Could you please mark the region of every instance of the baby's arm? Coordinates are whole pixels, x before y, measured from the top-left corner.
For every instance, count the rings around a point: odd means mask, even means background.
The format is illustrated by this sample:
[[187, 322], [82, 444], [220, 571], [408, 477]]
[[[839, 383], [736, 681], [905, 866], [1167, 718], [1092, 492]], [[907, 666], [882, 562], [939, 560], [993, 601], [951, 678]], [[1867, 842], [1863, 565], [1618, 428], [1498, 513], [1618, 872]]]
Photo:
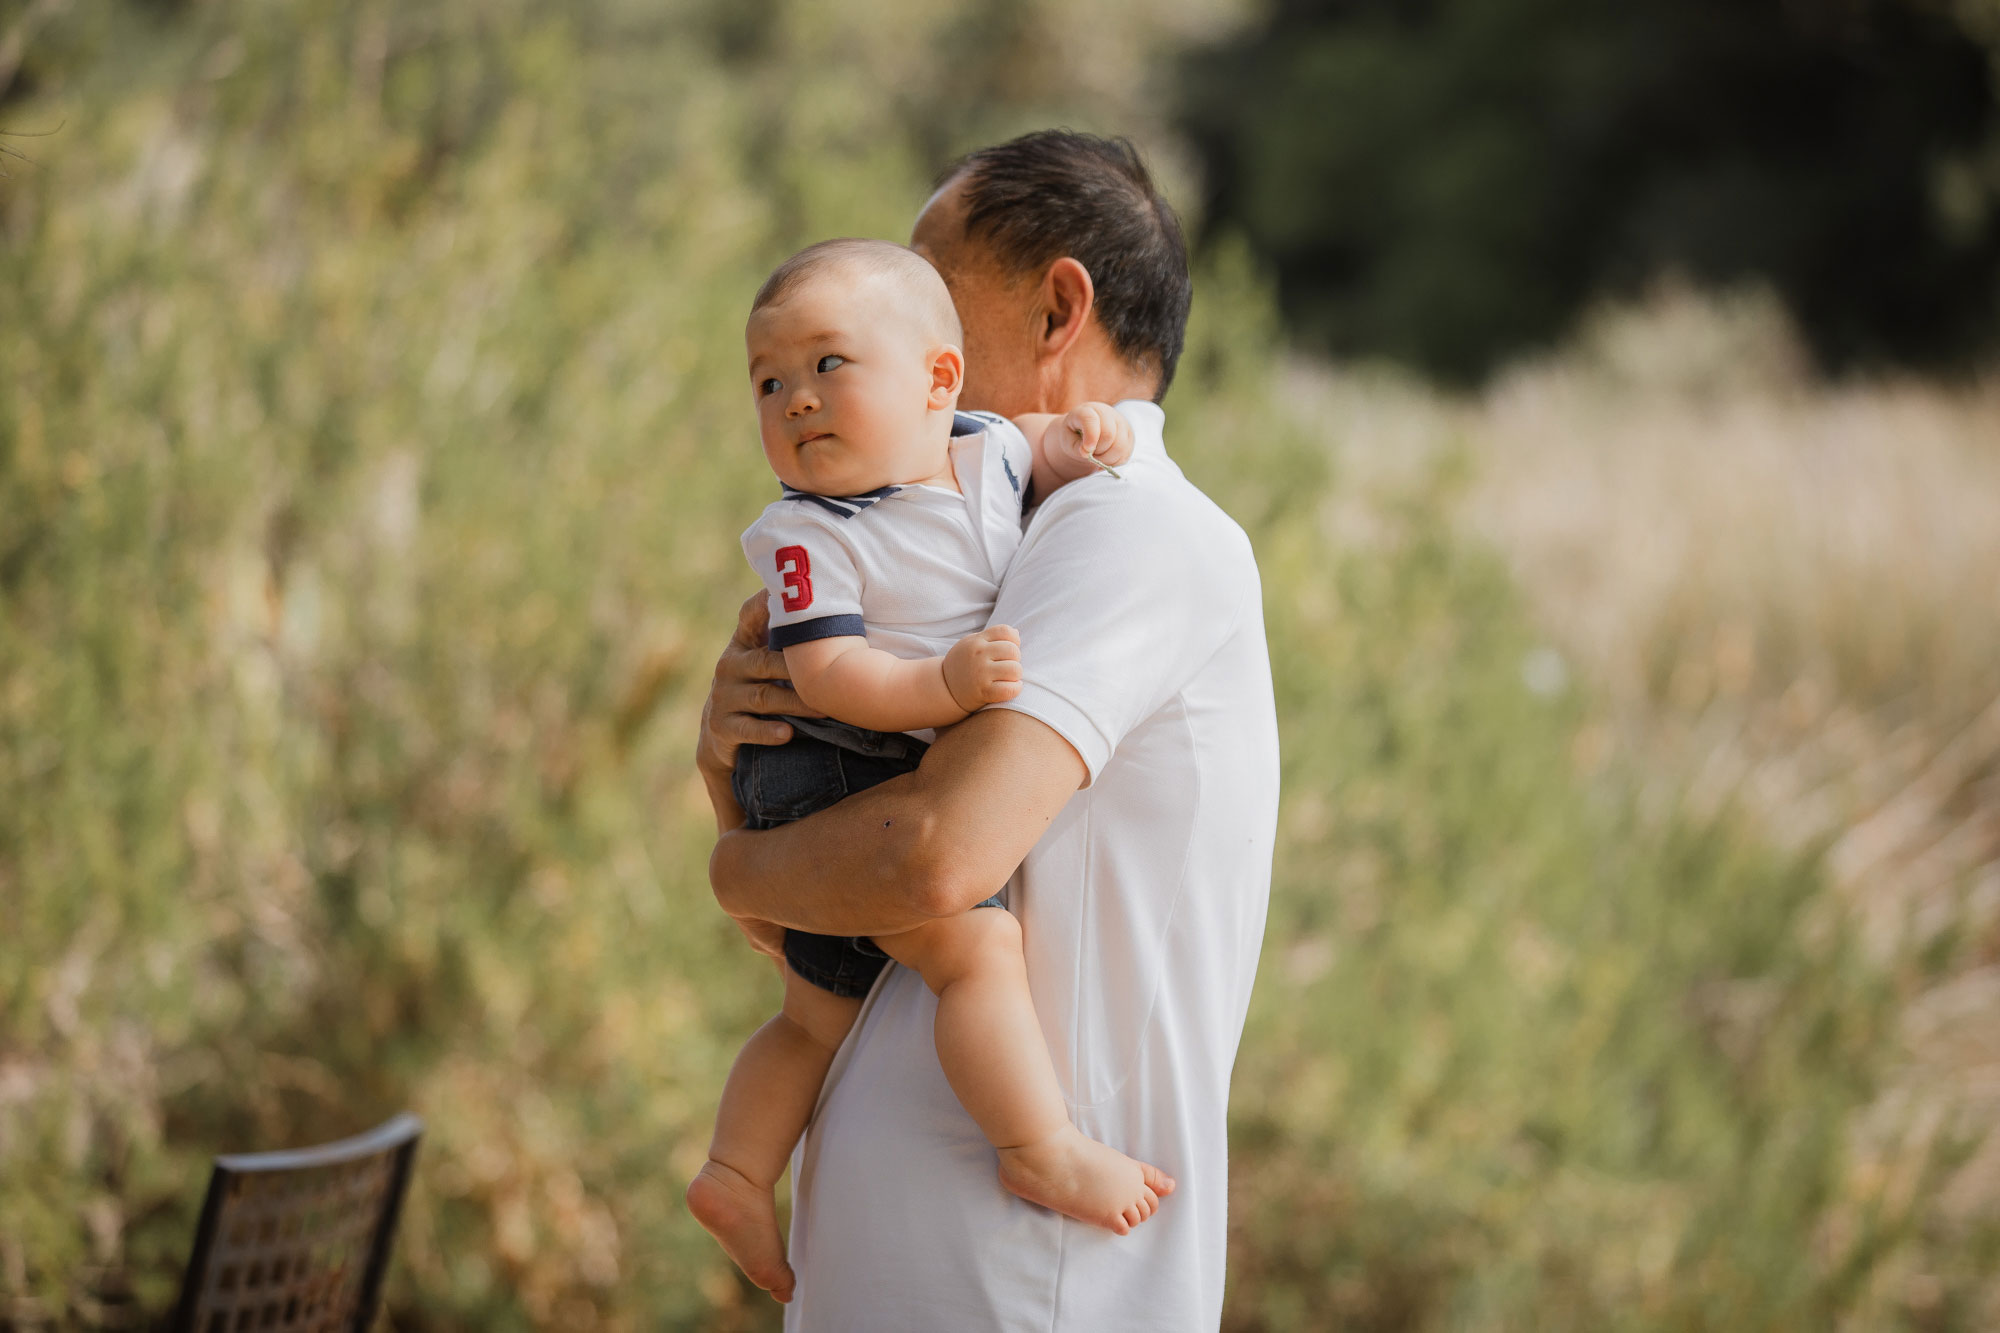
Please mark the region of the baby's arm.
[[805, 704], [840, 721], [877, 731], [904, 731], [951, 725], [985, 704], [1010, 700], [1020, 694], [1021, 670], [1018, 633], [1003, 624], [960, 639], [943, 657], [905, 659], [869, 646], [862, 636], [828, 637], [786, 647], [783, 654], [796, 691]]
[[1135, 443], [1131, 424], [1109, 404], [1088, 401], [1066, 414], [1026, 414], [1013, 420], [1031, 444], [1033, 455], [1033, 484], [1035, 498], [1043, 499], [1064, 484], [1100, 470], [1099, 462], [1115, 467], [1128, 461]]

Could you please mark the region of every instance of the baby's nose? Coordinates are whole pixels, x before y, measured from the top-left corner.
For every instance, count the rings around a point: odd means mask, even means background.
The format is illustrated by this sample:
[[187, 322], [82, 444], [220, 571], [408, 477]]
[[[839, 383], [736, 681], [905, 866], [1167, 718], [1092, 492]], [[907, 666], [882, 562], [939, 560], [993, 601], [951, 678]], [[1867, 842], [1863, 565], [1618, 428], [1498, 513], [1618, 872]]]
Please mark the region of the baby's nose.
[[816, 397], [803, 391], [794, 395], [789, 404], [787, 411], [788, 417], [795, 418], [817, 408], [818, 404]]

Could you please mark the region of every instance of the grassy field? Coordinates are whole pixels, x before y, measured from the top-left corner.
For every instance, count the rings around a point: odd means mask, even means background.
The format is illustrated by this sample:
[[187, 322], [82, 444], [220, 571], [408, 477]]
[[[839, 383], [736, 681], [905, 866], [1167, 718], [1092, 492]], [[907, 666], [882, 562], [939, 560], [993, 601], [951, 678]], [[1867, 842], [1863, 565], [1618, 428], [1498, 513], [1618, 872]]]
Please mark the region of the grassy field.
[[[769, 493], [738, 361], [747, 296], [772, 260], [822, 234], [901, 235], [942, 153], [1034, 123], [1151, 130], [1150, 43], [1206, 30], [1229, 6], [1176, 5], [1089, 60], [1059, 40], [1076, 7], [883, 6], [841, 23], [810, 7], [328, 6], [295, 1], [151, 17], [81, 2], [43, 28], [44, 87], [0, 109], [0, 129], [33, 131], [0, 197], [0, 1327], [135, 1327], [173, 1294], [210, 1154], [340, 1135], [408, 1106], [431, 1123], [389, 1293], [396, 1328], [764, 1328], [771, 1316], [679, 1208], [727, 1061], [775, 996], [707, 895], [707, 812], [687, 759], [710, 661], [751, 581], [734, 538]], [[1186, 469], [1250, 530], [1263, 568], [1287, 767], [1271, 926], [1235, 1091], [1231, 1329], [1976, 1329], [1996, 1317], [1981, 1282], [2000, 1254], [1969, 1117], [1996, 941], [1992, 881], [1992, 690], [1991, 395], [1891, 388], [1827, 394], [1768, 366], [1719, 395], [1618, 370], [1673, 362], [1683, 325], [1656, 311], [1470, 402], [1380, 375], [1294, 367], [1254, 268], [1226, 244], [1204, 262], [1169, 438]], [[1959, 840], [1895, 903], [1853, 841], [1884, 800], [1809, 780], [1847, 745], [1933, 779], [1912, 848]], [[1716, 422], [1759, 439], [1765, 479], [1807, 476], [1862, 517], [1743, 508]], [[1852, 551], [1929, 551], [1850, 581], [1827, 553], [1870, 514], [1896, 525]], [[1618, 536], [1643, 519], [1707, 555], [1628, 568]], [[1805, 452], [1823, 428], [1855, 432], [1848, 473]], [[939, 74], [968, 49], [998, 56], [978, 89]], [[1935, 443], [1889, 455], [1911, 419], [1935, 424]]]

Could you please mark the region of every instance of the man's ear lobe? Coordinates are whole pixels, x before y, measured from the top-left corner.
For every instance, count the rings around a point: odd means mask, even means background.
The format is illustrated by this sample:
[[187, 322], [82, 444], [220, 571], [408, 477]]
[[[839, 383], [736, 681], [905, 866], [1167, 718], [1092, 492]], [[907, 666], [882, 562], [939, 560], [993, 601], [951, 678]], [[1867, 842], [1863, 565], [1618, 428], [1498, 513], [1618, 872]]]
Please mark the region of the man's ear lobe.
[[1043, 280], [1043, 309], [1038, 336], [1043, 356], [1061, 355], [1083, 331], [1094, 306], [1094, 285], [1088, 270], [1076, 259], [1065, 256], [1052, 263]]
[[942, 409], [952, 405], [962, 388], [965, 365], [962, 352], [955, 346], [945, 343], [931, 355], [931, 380], [928, 400], [932, 409]]

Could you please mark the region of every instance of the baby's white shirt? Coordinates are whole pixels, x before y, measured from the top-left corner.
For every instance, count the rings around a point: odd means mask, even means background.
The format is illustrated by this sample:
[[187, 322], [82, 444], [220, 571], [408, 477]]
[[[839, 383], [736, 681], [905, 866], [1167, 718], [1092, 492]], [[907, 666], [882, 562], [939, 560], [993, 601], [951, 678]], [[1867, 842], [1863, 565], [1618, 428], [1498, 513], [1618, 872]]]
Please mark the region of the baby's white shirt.
[[1033, 465], [1030, 444], [1010, 420], [991, 413], [960, 411], [954, 417], [949, 456], [962, 493], [930, 485], [898, 485], [851, 497], [825, 497], [786, 489], [742, 535], [743, 552], [768, 589], [771, 647], [778, 649], [827, 637], [864, 635], [870, 646], [904, 658], [942, 656], [957, 640], [986, 628], [1003, 576], [1021, 540], [1022, 503]]

